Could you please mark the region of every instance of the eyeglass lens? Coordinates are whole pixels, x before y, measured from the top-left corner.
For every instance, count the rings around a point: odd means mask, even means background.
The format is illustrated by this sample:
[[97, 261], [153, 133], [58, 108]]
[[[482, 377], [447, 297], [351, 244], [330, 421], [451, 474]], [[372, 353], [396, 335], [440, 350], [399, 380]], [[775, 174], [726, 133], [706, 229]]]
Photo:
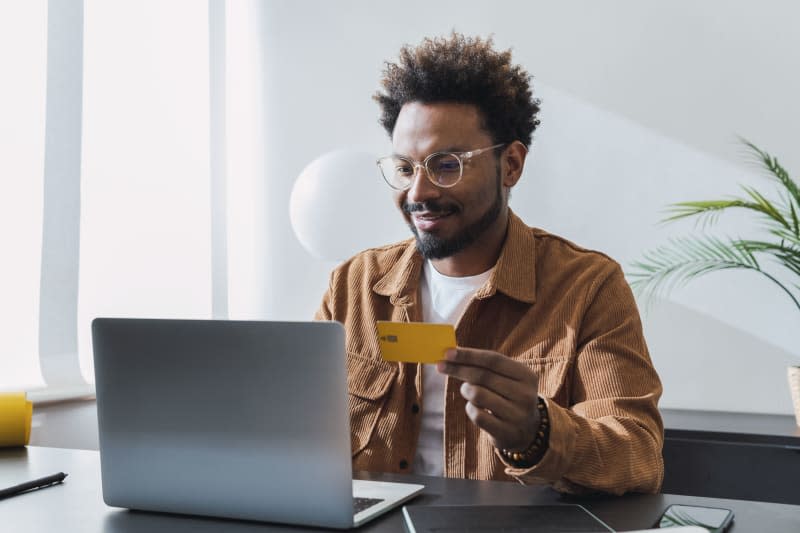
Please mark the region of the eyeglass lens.
[[[455, 155], [449, 153], [433, 154], [426, 162], [425, 166], [429, 179], [437, 185], [446, 187], [455, 185], [460, 179], [462, 172], [461, 160]], [[386, 181], [392, 186], [399, 189], [406, 189], [413, 180], [416, 169], [414, 163], [404, 157], [388, 157], [380, 160], [380, 168]]]

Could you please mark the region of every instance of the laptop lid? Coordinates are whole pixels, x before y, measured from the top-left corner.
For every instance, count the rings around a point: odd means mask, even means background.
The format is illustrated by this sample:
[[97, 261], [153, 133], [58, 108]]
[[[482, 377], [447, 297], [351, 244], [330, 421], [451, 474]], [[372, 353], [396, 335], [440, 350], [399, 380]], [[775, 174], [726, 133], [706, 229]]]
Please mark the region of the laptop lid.
[[92, 324], [103, 494], [107, 505], [138, 509], [345, 528], [353, 525], [351, 460], [343, 327], [337, 322], [268, 322], [97, 318]]

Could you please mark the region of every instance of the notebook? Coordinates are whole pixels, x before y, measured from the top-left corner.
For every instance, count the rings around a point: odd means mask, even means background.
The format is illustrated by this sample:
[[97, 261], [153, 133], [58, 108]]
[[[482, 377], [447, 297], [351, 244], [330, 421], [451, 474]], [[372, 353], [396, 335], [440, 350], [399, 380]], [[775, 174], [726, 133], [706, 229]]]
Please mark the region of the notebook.
[[423, 485], [353, 480], [345, 364], [345, 339], [343, 326], [335, 322], [280, 322], [96, 318], [92, 325], [103, 498], [108, 505], [133, 509], [329, 527], [344, 529], [358, 526], [420, 493]]

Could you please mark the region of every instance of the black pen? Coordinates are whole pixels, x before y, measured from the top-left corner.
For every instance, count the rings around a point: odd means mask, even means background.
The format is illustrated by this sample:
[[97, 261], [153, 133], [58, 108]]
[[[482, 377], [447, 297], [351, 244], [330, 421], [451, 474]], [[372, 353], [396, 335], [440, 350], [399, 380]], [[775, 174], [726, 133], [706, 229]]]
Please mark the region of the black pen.
[[19, 494], [35, 489], [42, 488], [55, 484], [60, 483], [67, 477], [67, 474], [60, 472], [59, 473], [41, 478], [30, 481], [3, 489], [0, 489], [0, 499], [5, 498]]

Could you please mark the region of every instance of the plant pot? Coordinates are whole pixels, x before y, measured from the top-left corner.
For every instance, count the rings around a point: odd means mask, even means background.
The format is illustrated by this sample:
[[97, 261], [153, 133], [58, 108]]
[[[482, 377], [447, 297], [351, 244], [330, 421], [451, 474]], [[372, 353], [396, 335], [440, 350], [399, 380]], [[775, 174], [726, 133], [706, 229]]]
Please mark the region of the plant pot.
[[789, 383], [796, 421], [797, 425], [800, 426], [800, 366], [791, 366], [787, 368]]

